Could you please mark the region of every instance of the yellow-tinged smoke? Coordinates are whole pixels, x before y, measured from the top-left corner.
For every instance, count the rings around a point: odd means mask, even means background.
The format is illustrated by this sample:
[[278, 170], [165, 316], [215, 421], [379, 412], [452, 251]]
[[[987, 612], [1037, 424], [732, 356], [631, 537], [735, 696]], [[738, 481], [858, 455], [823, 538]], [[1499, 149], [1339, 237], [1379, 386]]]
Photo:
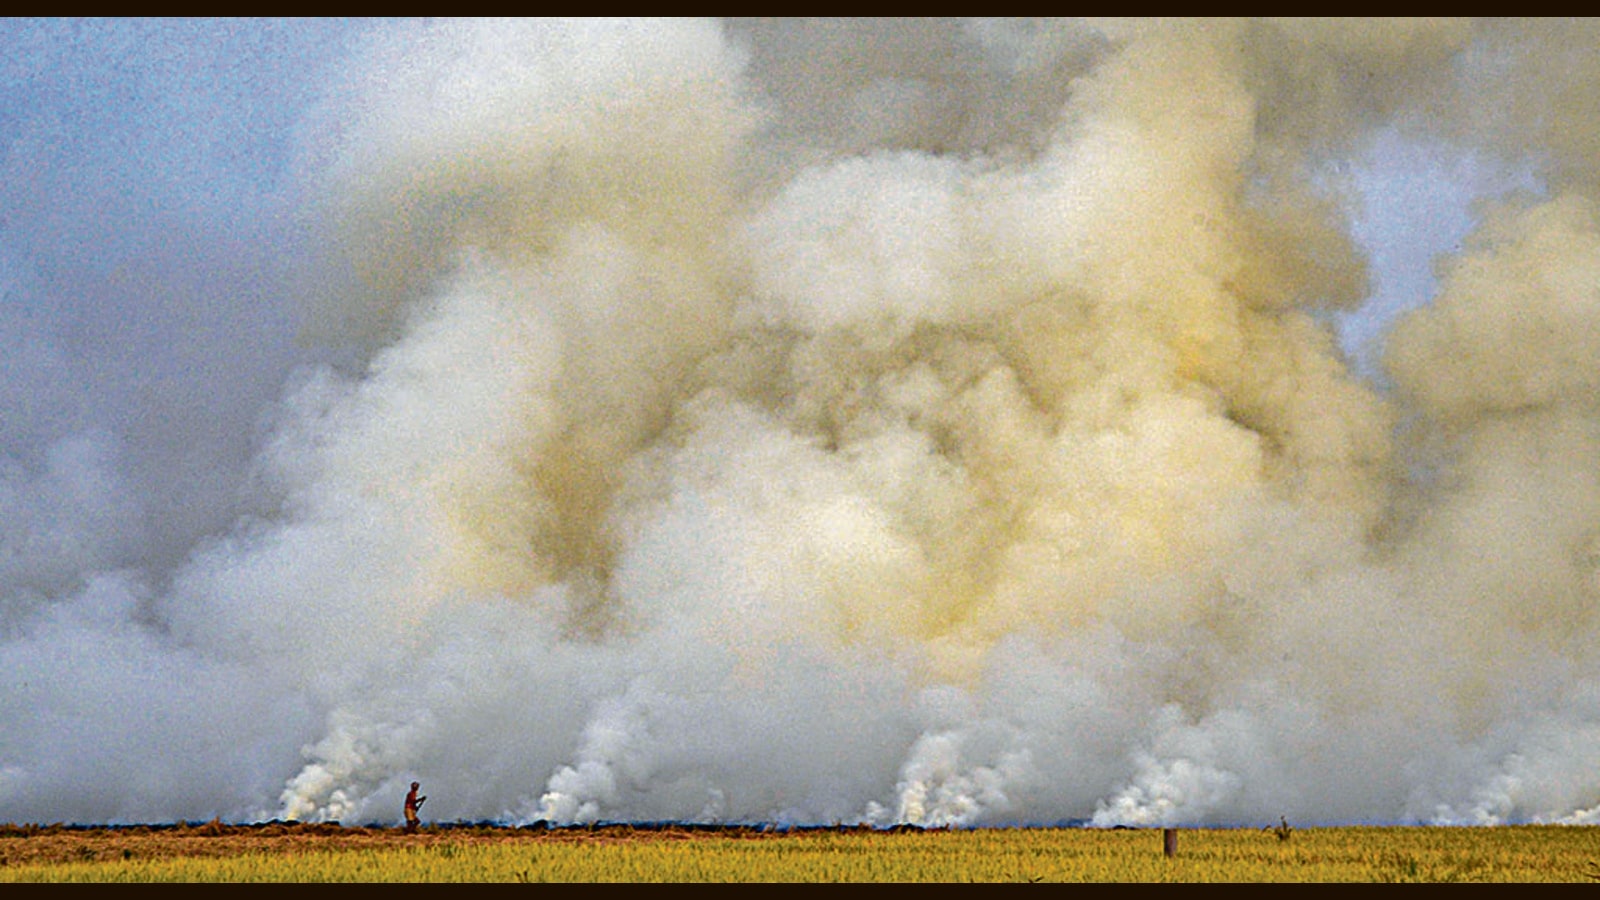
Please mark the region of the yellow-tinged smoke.
[[[1494, 809], [1462, 786], [1517, 718], [1516, 692], [1586, 662], [1594, 583], [1596, 253], [1588, 202], [1574, 196], [1491, 218], [1432, 305], [1400, 326], [1392, 351], [1395, 398], [1350, 373], [1328, 316], [1360, 306], [1369, 278], [1349, 232], [1355, 201], [1327, 163], [1359, 152], [1364, 134], [1451, 103], [1437, 89], [1499, 33], [1460, 22], [1292, 21], [1065, 23], [555, 23], [439, 26], [377, 51], [325, 157], [333, 240], [356, 274], [331, 310], [383, 344], [359, 389], [358, 422], [322, 450], [329, 461], [385, 483], [362, 501], [409, 520], [401, 543], [421, 580], [396, 601], [423, 611], [477, 595], [503, 596], [538, 609], [631, 685], [594, 708], [568, 759], [520, 815], [823, 818], [1192, 820], [1280, 814], [1363, 817], [1559, 816], [1600, 801], [1594, 776]], [[745, 739], [683, 751], [680, 712], [713, 695], [729, 729], [770, 703], [773, 753], [798, 734], [862, 725], [820, 699], [773, 699], [790, 666], [831, 687], [879, 680], [880, 741], [906, 740], [897, 800], [764, 781], [729, 761]], [[1008, 661], [1021, 654], [1056, 685], [1032, 699]], [[1577, 699], [1548, 683], [1540, 696], [1559, 720]], [[1425, 774], [1370, 776], [1397, 754]], [[306, 486], [313, 505], [343, 481], [332, 473]], [[1094, 774], [1063, 778], [1069, 760]]]
[[[305, 168], [326, 243], [308, 334], [362, 346], [360, 375], [320, 374], [296, 391], [264, 466], [284, 488], [283, 516], [199, 552], [158, 606], [177, 639], [283, 686], [322, 717], [277, 810], [295, 816], [370, 817], [418, 772], [460, 817], [987, 823], [1079, 819], [1113, 822], [1592, 819], [1600, 805], [1594, 611], [1600, 584], [1600, 230], [1596, 223], [1594, 26], [1420, 20], [447, 22], [397, 29], [367, 49], [308, 125]], [[1483, 209], [1480, 228], [1440, 273], [1441, 294], [1394, 328], [1382, 385], [1353, 374], [1331, 324], [1370, 294], [1350, 162], [1382, 131], [1463, 147], [1543, 176], [1550, 193]]]

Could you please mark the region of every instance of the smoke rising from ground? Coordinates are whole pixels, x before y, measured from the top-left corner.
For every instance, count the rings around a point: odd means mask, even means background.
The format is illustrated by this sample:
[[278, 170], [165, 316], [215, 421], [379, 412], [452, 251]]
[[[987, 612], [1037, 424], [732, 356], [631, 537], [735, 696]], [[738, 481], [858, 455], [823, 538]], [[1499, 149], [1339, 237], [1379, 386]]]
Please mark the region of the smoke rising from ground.
[[[1592, 25], [1442, 21], [671, 21], [389, 23], [317, 45], [321, 87], [282, 126], [281, 160], [246, 166], [231, 220], [210, 209], [183, 217], [257, 236], [255, 251], [196, 227], [196, 254], [238, 277], [199, 286], [165, 270], [130, 281], [1, 267], [0, 344], [0, 665], [0, 820], [395, 819], [409, 781], [424, 781], [437, 819], [854, 822], [911, 824], [1591, 821], [1600, 816], [1600, 620], [1600, 199]], [[1373, 294], [1357, 166], [1395, 140], [1472, 160], [1483, 184], [1532, 184], [1521, 193], [1480, 192], [1472, 233], [1436, 267], [1437, 291], [1397, 317], [1367, 378], [1336, 334]], [[157, 351], [137, 332], [31, 313], [82, 282], [121, 298], [153, 284], [186, 344]], [[30, 165], [20, 139], [3, 157], [10, 182]], [[33, 254], [9, 229], [0, 262]], [[149, 371], [141, 390], [94, 391]], [[239, 362], [253, 326], [269, 347]]]

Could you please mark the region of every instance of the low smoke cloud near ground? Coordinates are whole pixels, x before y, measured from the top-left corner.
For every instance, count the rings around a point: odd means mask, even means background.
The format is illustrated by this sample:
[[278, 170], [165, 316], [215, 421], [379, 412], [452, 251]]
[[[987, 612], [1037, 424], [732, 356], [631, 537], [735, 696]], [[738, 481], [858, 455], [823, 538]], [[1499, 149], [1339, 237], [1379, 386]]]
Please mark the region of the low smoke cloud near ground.
[[409, 781], [423, 781], [432, 818], [970, 825], [1593, 821], [1600, 818], [1600, 516], [1600, 36], [1593, 21], [1167, 21], [7, 22], [0, 156], [0, 821], [396, 820]]

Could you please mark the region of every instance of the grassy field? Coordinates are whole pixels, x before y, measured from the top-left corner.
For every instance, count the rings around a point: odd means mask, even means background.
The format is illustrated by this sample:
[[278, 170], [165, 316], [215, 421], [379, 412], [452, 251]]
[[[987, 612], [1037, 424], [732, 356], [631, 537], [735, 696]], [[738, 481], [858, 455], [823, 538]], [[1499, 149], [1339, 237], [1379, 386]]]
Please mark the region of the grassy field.
[[1176, 857], [1164, 857], [1158, 830], [1002, 829], [943, 831], [832, 829], [774, 832], [757, 829], [638, 828], [628, 827], [525, 829], [461, 826], [428, 828], [412, 836], [393, 829], [286, 824], [231, 826], [211, 823], [161, 828], [88, 829], [0, 825], [0, 881], [986, 881], [1589, 881], [1600, 879], [1600, 828], [1547, 826], [1479, 828], [1347, 827], [1291, 830], [1201, 829], [1180, 831]]

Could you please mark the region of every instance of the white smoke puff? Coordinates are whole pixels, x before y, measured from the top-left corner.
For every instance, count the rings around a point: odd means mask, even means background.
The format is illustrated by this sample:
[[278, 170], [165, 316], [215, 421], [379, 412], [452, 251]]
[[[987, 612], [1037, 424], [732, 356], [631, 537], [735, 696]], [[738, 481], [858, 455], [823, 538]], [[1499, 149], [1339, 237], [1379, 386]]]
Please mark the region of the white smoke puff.
[[416, 296], [465, 244], [520, 257], [541, 252], [573, 221], [593, 220], [619, 232], [704, 249], [717, 237], [719, 213], [726, 207], [729, 156], [759, 118], [741, 95], [743, 58], [724, 41], [720, 26], [707, 20], [540, 20], [441, 22], [415, 32], [405, 29], [371, 50], [339, 100], [323, 109], [324, 124], [310, 130], [317, 157], [307, 163], [327, 187], [328, 215], [353, 280], [338, 282], [346, 295], [319, 297], [321, 326], [379, 336], [392, 326], [395, 302]]
[[893, 821], [927, 827], [961, 827], [1004, 820], [1015, 808], [1007, 793], [1018, 783], [1025, 783], [1032, 773], [1031, 759], [1026, 751], [1008, 754], [994, 766], [963, 766], [961, 752], [963, 741], [959, 734], [939, 733], [920, 737], [903, 769], [895, 791], [899, 799]]
[[1572, 813], [1557, 820], [1557, 824], [1572, 825], [1593, 825], [1600, 824], [1600, 805], [1595, 807], [1575, 809]]
[[652, 773], [646, 748], [650, 740], [648, 715], [660, 706], [661, 697], [619, 698], [603, 705], [585, 729], [576, 765], [563, 766], [550, 777], [546, 791], [539, 799], [537, 818], [557, 822], [593, 823], [605, 812], [615, 810], [623, 796], [623, 782], [636, 791], [648, 782]]
[[762, 298], [763, 319], [769, 324], [814, 333], [845, 327], [858, 332], [869, 345], [894, 343], [920, 324], [943, 324], [983, 317], [986, 309], [963, 285], [963, 277], [972, 268], [963, 234], [966, 201], [962, 195], [963, 167], [956, 161], [921, 155], [906, 154], [847, 160], [827, 168], [804, 171], [746, 228], [743, 237], [752, 259], [754, 288]]
[[1204, 763], [1187, 759], [1161, 760], [1144, 754], [1134, 761], [1139, 771], [1134, 782], [1107, 800], [1098, 801], [1090, 823], [1097, 827], [1124, 825], [1169, 827], [1184, 823], [1207, 821], [1212, 810], [1233, 802], [1242, 784], [1239, 776]]
[[959, 761], [959, 738], [950, 734], [923, 735], [912, 749], [911, 756], [902, 770], [901, 782], [895, 788], [900, 800], [894, 821], [920, 825], [941, 825], [960, 824], [975, 810], [976, 801], [964, 795], [959, 786], [947, 785], [955, 779]]
[[[1489, 826], [1502, 825], [1521, 808], [1521, 781], [1512, 774], [1503, 773], [1473, 790], [1471, 799], [1464, 810], [1458, 810], [1448, 805], [1442, 805], [1435, 812], [1430, 824], [1457, 826]], [[1514, 764], [1519, 760], [1513, 759], [1507, 762]]]
[[529, 821], [540, 820], [562, 823], [588, 824], [598, 821], [604, 808], [614, 807], [619, 797], [615, 776], [610, 767], [598, 760], [582, 761], [575, 766], [564, 766], [550, 778], [546, 792], [540, 797], [536, 811], [525, 818]]
[[414, 740], [410, 732], [427, 729], [429, 723], [424, 719], [403, 730], [364, 722], [348, 714], [336, 714], [330, 723], [328, 734], [314, 746], [305, 748], [304, 753], [321, 761], [308, 765], [288, 782], [281, 795], [282, 819], [305, 821], [349, 821], [364, 811], [364, 798], [384, 781], [394, 777], [408, 755], [407, 748]]
[[642, 789], [652, 773], [649, 752], [650, 734], [635, 732], [647, 731], [652, 704], [649, 699], [638, 699], [637, 683], [629, 688], [631, 696], [619, 696], [603, 701], [584, 729], [576, 761], [559, 767], [549, 777], [536, 805], [530, 805], [516, 818], [525, 822], [537, 819], [559, 823], [594, 823], [607, 814], [621, 815], [628, 792]]
[[[450, 163], [487, 147], [512, 147], [517, 155], [536, 156], [592, 128], [610, 133], [606, 137], [588, 138], [596, 147], [618, 149], [615, 135], [646, 136], [654, 124], [670, 131], [652, 140], [677, 145], [698, 131], [736, 88], [741, 58], [726, 46], [720, 25], [711, 20], [672, 19], [449, 20], [391, 32], [369, 51], [353, 83], [344, 86], [361, 117], [344, 129], [338, 149], [359, 155], [342, 163], [386, 167], [396, 158]], [[653, 100], [670, 104], [665, 110], [646, 107]]]

